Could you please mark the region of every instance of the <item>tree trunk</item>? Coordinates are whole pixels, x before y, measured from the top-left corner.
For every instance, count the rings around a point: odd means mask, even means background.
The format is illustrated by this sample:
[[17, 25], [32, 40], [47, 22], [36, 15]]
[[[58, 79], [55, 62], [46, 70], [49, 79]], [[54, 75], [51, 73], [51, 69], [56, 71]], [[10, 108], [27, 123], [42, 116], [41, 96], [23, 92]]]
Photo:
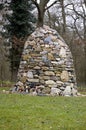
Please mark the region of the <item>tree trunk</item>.
[[[86, 19], [84, 17], [84, 45], [85, 57], [85, 79], [86, 77]], [[86, 6], [86, 0], [84, 0], [85, 8]], [[85, 87], [86, 85], [86, 79], [85, 81]], [[85, 14], [85, 16], [86, 16], [86, 15]]]
[[44, 19], [44, 15], [45, 11], [44, 11], [40, 9], [39, 11], [38, 9], [38, 18], [37, 27], [42, 27], [43, 25]]
[[12, 71], [11, 76], [11, 80], [15, 81], [16, 79], [19, 66], [21, 58], [21, 56], [23, 51], [25, 40], [26, 39], [20, 38], [22, 39], [18, 39], [18, 38], [14, 36], [12, 39], [12, 47], [10, 52], [11, 64], [11, 73]]
[[54, 1], [51, 5], [47, 7], [47, 5], [50, 0], [40, 0], [38, 3], [37, 0], [32, 0], [33, 4], [35, 4], [36, 8], [37, 6], [38, 14], [38, 18], [37, 27], [42, 27], [43, 26], [44, 18], [45, 11], [55, 4], [57, 1]]
[[64, 6], [64, 0], [60, 0], [61, 7], [62, 9], [62, 13], [63, 25], [63, 34], [66, 33], [66, 19]]
[[39, 5], [36, 0], [32, 0], [32, 2], [36, 5], [38, 12], [38, 18], [37, 27], [42, 27], [43, 25], [44, 20], [44, 16], [46, 9], [47, 8], [45, 8], [47, 4], [49, 1], [50, 0], [40, 0]]

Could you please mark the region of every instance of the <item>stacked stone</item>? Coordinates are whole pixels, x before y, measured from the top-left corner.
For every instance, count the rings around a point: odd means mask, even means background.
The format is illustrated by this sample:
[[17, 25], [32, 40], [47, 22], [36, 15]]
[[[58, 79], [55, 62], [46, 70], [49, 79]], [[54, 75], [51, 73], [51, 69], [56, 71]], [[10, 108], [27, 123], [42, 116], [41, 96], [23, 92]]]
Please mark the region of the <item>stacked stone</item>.
[[69, 96], [73, 95], [73, 96], [77, 95], [76, 82], [75, 72], [74, 69], [72, 56], [70, 51], [68, 47], [63, 40], [58, 34], [56, 31], [46, 26], [42, 27], [44, 28], [37, 28], [28, 38], [25, 44], [24, 49], [22, 56], [18, 73], [18, 81], [15, 86], [14, 89], [15, 91], [29, 93], [35, 95], [58, 95]]

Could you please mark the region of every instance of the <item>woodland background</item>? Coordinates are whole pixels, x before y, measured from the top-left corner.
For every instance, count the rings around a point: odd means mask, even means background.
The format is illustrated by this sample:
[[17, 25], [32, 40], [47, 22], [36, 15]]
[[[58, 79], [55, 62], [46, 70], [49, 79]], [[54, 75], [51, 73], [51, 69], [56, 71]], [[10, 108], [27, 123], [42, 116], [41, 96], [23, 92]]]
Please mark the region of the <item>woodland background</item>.
[[36, 0], [1, 0], [0, 3], [0, 80], [1, 82], [6, 81], [16, 81], [19, 63], [21, 58], [22, 51], [24, 46], [24, 44], [27, 38], [35, 29], [37, 21], [41, 16], [41, 14], [37, 19], [37, 13], [38, 15], [37, 8], [38, 4], [41, 9], [43, 5], [47, 8], [44, 10], [45, 14], [46, 15], [42, 14], [44, 22], [44, 24], [48, 25], [52, 28], [56, 30], [61, 35], [68, 45], [71, 51], [73, 56], [76, 75], [78, 86], [82, 86], [85, 87], [86, 85], [86, 0], [59, 0], [48, 0], [40, 1], [40, 3]]

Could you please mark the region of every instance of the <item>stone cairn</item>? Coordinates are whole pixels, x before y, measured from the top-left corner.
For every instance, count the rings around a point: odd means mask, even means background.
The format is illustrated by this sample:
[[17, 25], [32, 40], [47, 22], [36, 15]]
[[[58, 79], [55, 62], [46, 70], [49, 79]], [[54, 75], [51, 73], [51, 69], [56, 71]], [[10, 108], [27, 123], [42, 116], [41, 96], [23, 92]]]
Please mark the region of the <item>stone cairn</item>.
[[72, 56], [70, 51], [68, 47], [64, 41], [55, 30], [52, 29], [47, 26], [44, 25], [43, 28], [37, 28], [28, 38], [25, 44], [21, 59], [21, 60], [18, 73], [18, 80], [16, 84], [14, 86], [12, 91], [15, 92], [24, 93], [28, 93], [34, 95], [54, 95], [71, 96], [75, 96], [77, 95], [76, 80], [75, 73], [74, 69]]

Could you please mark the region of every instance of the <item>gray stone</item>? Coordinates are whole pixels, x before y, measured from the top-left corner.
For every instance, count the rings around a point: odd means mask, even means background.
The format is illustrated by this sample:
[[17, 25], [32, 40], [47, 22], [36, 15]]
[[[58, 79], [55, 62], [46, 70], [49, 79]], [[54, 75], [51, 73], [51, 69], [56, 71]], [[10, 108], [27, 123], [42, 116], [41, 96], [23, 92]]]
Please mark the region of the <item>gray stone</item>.
[[30, 94], [33, 96], [37, 96], [37, 92], [35, 91]]
[[71, 86], [67, 86], [63, 92], [63, 95], [66, 96], [76, 96], [77, 94], [77, 89], [75, 89], [75, 88]]
[[69, 75], [67, 71], [62, 71], [61, 76], [61, 80], [66, 82], [67, 81], [69, 80]]
[[44, 43], [50, 43], [51, 41], [51, 37], [49, 36], [44, 39]]
[[46, 94], [50, 94], [51, 90], [51, 88], [47, 87], [45, 87], [42, 91], [42, 93]]
[[33, 73], [30, 71], [27, 72], [27, 77], [29, 78], [33, 78]]
[[45, 54], [43, 57], [42, 55], [42, 60], [43, 62], [47, 62], [47, 56]]
[[50, 35], [51, 39], [54, 43], [54, 44], [56, 43], [59, 44], [55, 41], [57, 40], [57, 36], [56, 35], [54, 36], [55, 35]]
[[56, 74], [52, 71], [45, 71], [44, 74], [50, 76], [54, 76]]
[[26, 49], [29, 43], [29, 42], [26, 41], [24, 48], [25, 49]]
[[78, 91], [76, 90], [78, 89], [72, 88], [72, 96], [77, 96]]
[[56, 61], [51, 61], [52, 64], [54, 64], [58, 65], [58, 62]]
[[40, 79], [28, 79], [29, 82], [35, 82], [35, 83], [40, 81], [38, 80]]
[[57, 83], [52, 80], [48, 80], [44, 82], [49, 85], [55, 85]]
[[48, 84], [49, 88], [57, 88], [57, 84]]
[[46, 87], [42, 85], [39, 86], [36, 86], [36, 89], [44, 89]]
[[23, 76], [26, 77], [27, 75], [27, 73], [23, 73]]
[[38, 66], [35, 66], [34, 69], [38, 70], [42, 69]]
[[60, 61], [62, 59], [60, 58], [56, 58], [56, 61]]
[[48, 51], [44, 51], [40, 52], [40, 54], [44, 55], [48, 53]]
[[60, 89], [56, 88], [51, 88], [51, 93], [50, 94], [54, 96], [55, 95], [60, 95], [61, 91]]
[[45, 80], [50, 80], [50, 76], [43, 76], [42, 78]]
[[44, 37], [44, 34], [38, 31], [31, 34], [33, 35], [31, 36], [38, 37], [41, 38], [39, 37]]
[[67, 46], [64, 42], [59, 39], [57, 39], [57, 42], [61, 45], [59, 46], [65, 47], [63, 46]]
[[20, 64], [26, 64], [28, 62], [24, 61], [21, 61]]
[[62, 46], [59, 54], [61, 57], [66, 57], [66, 51]]
[[19, 81], [15, 84], [18, 86], [23, 86], [23, 83], [20, 81]]
[[64, 83], [61, 81], [57, 81], [56, 84], [57, 82], [57, 86], [63, 86]]
[[55, 59], [54, 56], [50, 53], [48, 53], [48, 59], [50, 60], [54, 60]]
[[57, 81], [58, 79], [58, 77], [56, 76], [50, 76], [50, 79], [54, 81]]
[[66, 89], [64, 87], [60, 87], [60, 90], [64, 91]]
[[46, 31], [45, 30], [41, 28], [40, 31], [41, 33], [46, 34], [48, 32]]

